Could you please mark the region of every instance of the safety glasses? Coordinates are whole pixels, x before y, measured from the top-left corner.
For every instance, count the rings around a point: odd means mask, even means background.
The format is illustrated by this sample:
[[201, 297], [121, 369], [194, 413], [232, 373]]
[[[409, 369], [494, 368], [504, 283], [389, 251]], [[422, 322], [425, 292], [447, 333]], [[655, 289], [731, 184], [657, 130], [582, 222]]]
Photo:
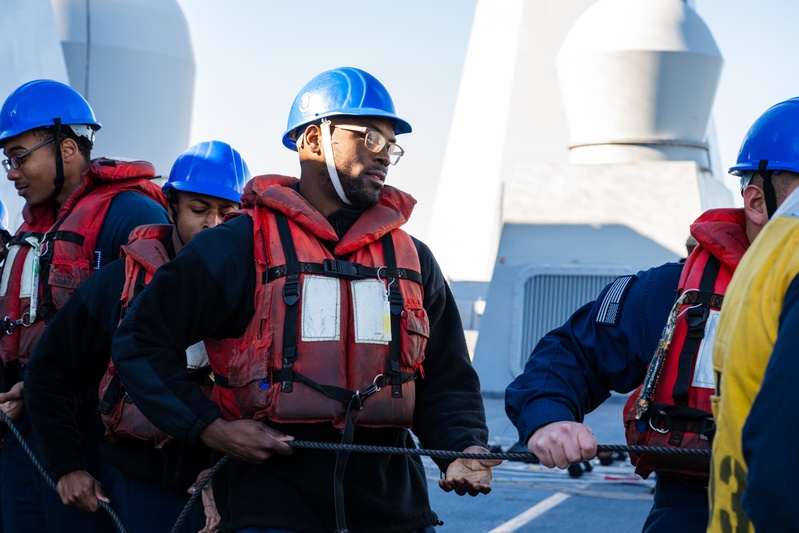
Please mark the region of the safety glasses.
[[378, 153], [382, 151], [384, 147], [388, 147], [389, 163], [395, 166], [404, 153], [404, 149], [395, 143], [390, 142], [378, 131], [363, 126], [351, 125], [331, 124], [332, 127], [354, 132], [360, 133], [364, 135], [364, 144], [367, 149], [374, 153]]
[[2, 165], [6, 173], [10, 172], [11, 169], [18, 169], [22, 164], [24, 159], [36, 150], [41, 147], [53, 141], [55, 139], [51, 137], [51, 138], [46, 140], [34, 147], [26, 151], [21, 154], [13, 156], [7, 159], [2, 159]]

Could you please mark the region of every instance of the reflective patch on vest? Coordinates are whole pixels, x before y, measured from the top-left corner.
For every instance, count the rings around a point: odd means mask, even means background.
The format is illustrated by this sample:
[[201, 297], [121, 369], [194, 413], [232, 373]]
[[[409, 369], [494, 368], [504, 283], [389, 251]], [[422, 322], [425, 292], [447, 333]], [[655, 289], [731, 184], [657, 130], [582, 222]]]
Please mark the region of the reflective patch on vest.
[[301, 304], [302, 308], [301, 315], [301, 340], [305, 342], [328, 341], [340, 341], [340, 283], [338, 279], [322, 276], [304, 276]]
[[356, 343], [387, 344], [390, 340], [390, 328], [387, 332], [384, 323], [384, 308], [386, 300], [386, 287], [382, 281], [371, 279], [367, 280], [355, 280], [351, 282], [352, 301], [354, 322], [354, 337]]
[[599, 309], [595, 318], [595, 323], [613, 326], [617, 326], [619, 322], [621, 313], [621, 308], [625, 295], [635, 277], [633, 275], [618, 277], [611, 285], [600, 304]]
[[718, 319], [720, 315], [720, 311], [711, 309], [706, 322], [704, 337], [700, 344], [694, 370], [693, 379], [691, 385], [697, 388], [701, 388], [714, 389], [713, 351], [713, 347]]
[[21, 252], [26, 254], [22, 270], [22, 276], [19, 297], [31, 297], [32, 281], [33, 253], [27, 253], [31, 248], [27, 246], [23, 247], [17, 245], [9, 247], [8, 255], [5, 261], [2, 277], [0, 284], [0, 296], [6, 297], [12, 269], [17, 254]]
[[195, 370], [209, 365], [209, 361], [204, 342], [201, 341], [190, 346], [186, 349], [187, 363], [187, 369], [191, 370]]

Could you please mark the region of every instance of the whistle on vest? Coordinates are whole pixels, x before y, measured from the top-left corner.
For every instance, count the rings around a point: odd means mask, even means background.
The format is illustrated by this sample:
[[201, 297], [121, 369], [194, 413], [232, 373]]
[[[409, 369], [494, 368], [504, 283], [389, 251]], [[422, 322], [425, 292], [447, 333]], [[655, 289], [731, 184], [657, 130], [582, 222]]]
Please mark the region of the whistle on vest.
[[389, 292], [390, 282], [389, 285], [386, 289], [383, 294], [382, 317], [382, 322], [383, 336], [381, 340], [387, 342], [391, 342], [391, 314], [389, 298]]

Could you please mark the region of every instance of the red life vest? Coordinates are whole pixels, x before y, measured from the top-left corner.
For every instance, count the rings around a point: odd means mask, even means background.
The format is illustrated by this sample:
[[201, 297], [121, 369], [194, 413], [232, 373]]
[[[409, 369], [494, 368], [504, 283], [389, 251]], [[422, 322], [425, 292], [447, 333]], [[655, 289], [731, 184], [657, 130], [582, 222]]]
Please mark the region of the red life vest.
[[[749, 244], [745, 231], [745, 217], [742, 209], [713, 209], [702, 214], [691, 227], [691, 233], [699, 243], [686, 261], [680, 279], [677, 300], [644, 383], [628, 397], [623, 413], [628, 444], [634, 445], [697, 449], [710, 449], [715, 426], [711, 411], [710, 398], [714, 390], [712, 366], [712, 343], [716, 321], [728, 283]], [[643, 454], [631, 454], [631, 460], [638, 474], [645, 478], [652, 472], [704, 477], [709, 476], [709, 457]]]
[[[92, 161], [81, 182], [56, 212], [52, 204], [33, 208], [27, 205], [23, 209], [24, 221], [9, 245], [9, 251], [0, 282], [0, 315], [3, 319], [2, 337], [0, 337], [0, 359], [5, 365], [17, 360], [24, 365], [44, 329], [44, 322], [63, 306], [74, 291], [93, 271], [95, 249], [107, 212], [114, 197], [121, 192], [134, 191], [148, 196], [166, 208], [166, 201], [159, 187], [150, 181], [155, 175], [155, 169], [150, 163], [142, 161], [124, 162], [101, 158]], [[37, 276], [33, 276], [34, 259], [28, 237], [41, 244], [40, 270]], [[38, 301], [34, 323], [30, 321], [31, 293], [37, 287]]]
[[[216, 385], [212, 396], [228, 419], [251, 418], [287, 423], [331, 422], [338, 428], [344, 427], [351, 402], [350, 419], [354, 425], [378, 427], [410, 427], [413, 419], [416, 374], [422, 374], [422, 364], [429, 331], [418, 255], [411, 237], [398, 228], [406, 222], [416, 200], [395, 188], [385, 186], [379, 204], [366, 210], [340, 240], [330, 223], [291, 186], [298, 180], [282, 176], [258, 176], [247, 185], [242, 199], [242, 212], [253, 218], [256, 272], [255, 313], [242, 338], [206, 342]], [[324, 243], [335, 243], [332, 254]]]
[[[169, 441], [170, 437], [151, 424], [125, 393], [112, 360], [109, 359], [108, 368], [99, 385], [99, 393], [100, 401], [98, 409], [106, 429], [105, 435], [114, 443], [120, 438], [131, 438], [139, 440], [152, 441], [156, 448], [161, 448]], [[122, 246], [121, 256], [125, 259], [125, 282], [121, 297], [123, 315], [132, 300], [150, 281], [156, 270], [170, 259], [163, 242], [173, 227], [170, 225], [153, 224], [137, 227], [131, 234], [127, 245]]]

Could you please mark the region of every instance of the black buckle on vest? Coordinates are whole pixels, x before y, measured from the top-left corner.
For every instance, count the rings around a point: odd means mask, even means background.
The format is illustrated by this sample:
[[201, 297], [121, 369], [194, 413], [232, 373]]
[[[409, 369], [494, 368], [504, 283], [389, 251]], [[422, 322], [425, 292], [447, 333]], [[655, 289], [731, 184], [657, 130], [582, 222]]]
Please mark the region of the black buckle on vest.
[[293, 306], [298, 302], [300, 295], [300, 287], [297, 274], [293, 274], [288, 277], [284, 285], [282, 293], [284, 301], [288, 306]]
[[709, 313], [709, 307], [702, 305], [698, 305], [688, 309], [686, 312], [686, 323], [688, 327], [687, 337], [698, 338], [702, 338], [704, 335], [704, 329]]
[[348, 279], [363, 279], [365, 276], [359, 273], [359, 266], [355, 263], [345, 261], [330, 259], [324, 259], [322, 264], [324, 273], [330, 276]]
[[296, 351], [296, 347], [292, 347], [288, 348], [285, 348], [282, 360], [282, 369], [281, 376], [282, 380], [281, 385], [281, 392], [293, 392], [293, 382], [294, 378], [293, 369], [293, 363], [296, 359], [297, 355]]
[[392, 315], [401, 316], [404, 306], [404, 300], [402, 295], [399, 290], [390, 290], [388, 300], [389, 298], [390, 310]]

